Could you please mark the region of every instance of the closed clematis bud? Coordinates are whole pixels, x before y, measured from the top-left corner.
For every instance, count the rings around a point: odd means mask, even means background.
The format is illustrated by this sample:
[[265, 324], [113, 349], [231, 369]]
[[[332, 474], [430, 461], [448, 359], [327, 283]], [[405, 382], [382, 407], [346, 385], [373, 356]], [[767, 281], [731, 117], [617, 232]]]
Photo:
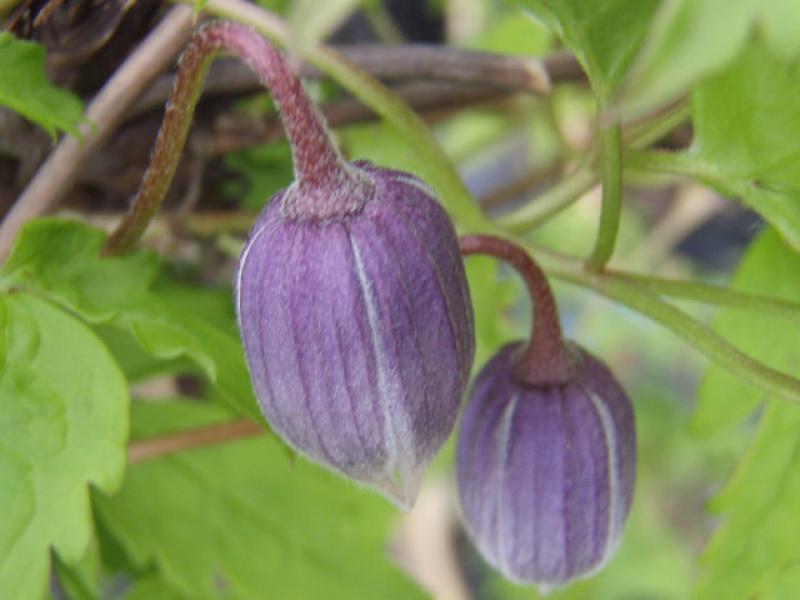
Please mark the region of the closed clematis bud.
[[236, 308], [246, 356], [260, 408], [270, 425], [288, 444], [310, 459], [378, 489], [403, 508], [412, 505], [425, 467], [450, 434], [469, 375], [474, 352], [473, 315], [454, 227], [428, 187], [417, 177], [364, 162], [346, 163], [332, 144], [322, 118], [278, 53], [255, 34], [246, 38], [270, 64], [269, 86], [279, 105], [294, 155], [296, 182], [272, 198], [252, 230], [240, 258], [236, 280]]
[[[579, 347], [562, 342], [555, 306], [543, 275], [526, 256], [503, 254], [526, 275], [536, 306], [534, 332], [530, 344], [514, 343], [501, 349], [476, 378], [461, 424], [457, 453], [457, 474], [462, 513], [469, 532], [481, 554], [509, 580], [537, 584], [543, 592], [597, 572], [613, 554], [619, 543], [631, 504], [635, 477], [636, 450], [634, 413], [628, 397], [604, 364]], [[501, 255], [485, 248], [487, 238], [466, 249]]]

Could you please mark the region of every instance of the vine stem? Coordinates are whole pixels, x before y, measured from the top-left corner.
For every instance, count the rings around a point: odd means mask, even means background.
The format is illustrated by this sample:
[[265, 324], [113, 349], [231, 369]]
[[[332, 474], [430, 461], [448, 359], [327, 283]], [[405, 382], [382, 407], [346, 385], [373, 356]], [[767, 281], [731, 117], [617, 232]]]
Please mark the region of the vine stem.
[[603, 129], [601, 136], [601, 145], [603, 164], [602, 205], [598, 232], [594, 248], [586, 263], [588, 268], [594, 270], [602, 270], [613, 255], [619, 229], [622, 201], [622, 172], [621, 125], [617, 122]]
[[681, 299], [745, 310], [769, 313], [775, 316], [800, 322], [800, 303], [794, 302], [760, 294], [753, 294], [721, 286], [674, 279], [655, 277], [620, 271], [605, 270], [605, 276], [646, 288], [655, 293]]
[[[232, 22], [215, 22], [203, 26], [194, 34], [180, 60], [178, 72], [167, 104], [163, 121], [158, 133], [151, 159], [129, 213], [108, 239], [104, 250], [105, 254], [117, 254], [130, 248], [139, 238], [158, 209], [173, 179], [210, 63], [221, 50], [233, 53], [246, 63], [270, 91], [280, 109], [281, 119], [292, 149], [296, 181], [294, 185], [302, 192], [294, 196], [303, 206], [296, 209], [302, 210], [316, 204], [326, 204], [326, 210], [350, 209], [341, 205], [358, 200], [357, 195], [337, 193], [351, 183], [358, 185], [354, 171], [350, 169], [331, 141], [324, 118], [305, 92], [298, 77], [288, 66], [281, 54], [259, 34], [245, 25]], [[319, 190], [327, 191], [324, 202]]]
[[484, 254], [493, 256], [510, 264], [524, 279], [534, 307], [530, 340], [520, 356], [516, 357], [514, 373], [519, 379], [530, 385], [557, 384], [569, 381], [573, 373], [573, 360], [564, 342], [557, 307], [546, 277], [540, 267], [523, 248], [503, 238], [485, 235], [464, 235], [459, 238], [459, 245], [462, 255]]

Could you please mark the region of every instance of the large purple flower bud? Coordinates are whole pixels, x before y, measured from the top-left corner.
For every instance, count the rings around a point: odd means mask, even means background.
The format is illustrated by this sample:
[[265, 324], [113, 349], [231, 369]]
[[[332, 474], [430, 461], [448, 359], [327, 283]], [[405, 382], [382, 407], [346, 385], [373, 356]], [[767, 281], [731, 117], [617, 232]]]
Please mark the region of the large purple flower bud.
[[256, 36], [259, 52], [280, 75], [269, 81], [292, 145], [297, 181], [274, 196], [258, 219], [241, 254], [236, 281], [236, 307], [247, 359], [260, 408], [275, 432], [304, 456], [375, 488], [403, 507], [409, 507], [415, 499], [424, 469], [452, 431], [474, 354], [473, 314], [454, 227], [428, 187], [413, 175], [374, 166], [369, 162], [346, 163], [330, 141], [323, 120], [279, 55]]
[[[632, 502], [636, 463], [635, 417], [629, 399], [606, 366], [583, 349], [562, 341], [555, 306], [544, 276], [531, 260], [507, 245], [505, 256], [525, 275], [534, 298], [536, 315], [531, 343], [513, 343], [501, 349], [477, 377], [462, 419], [457, 452], [457, 477], [462, 511], [467, 529], [481, 554], [510, 580], [537, 584], [544, 591], [590, 575], [600, 569], [617, 549]], [[487, 238], [475, 237], [480, 243], [466, 246], [465, 252], [483, 251], [498, 255], [498, 247], [486, 249]]]

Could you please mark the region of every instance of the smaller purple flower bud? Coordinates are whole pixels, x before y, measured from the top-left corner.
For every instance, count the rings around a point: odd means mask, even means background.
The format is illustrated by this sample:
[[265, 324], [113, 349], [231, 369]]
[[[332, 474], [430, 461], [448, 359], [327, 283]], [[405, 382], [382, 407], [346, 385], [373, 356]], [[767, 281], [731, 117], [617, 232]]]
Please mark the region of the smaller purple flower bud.
[[481, 554], [509, 580], [537, 584], [543, 592], [593, 574], [605, 564], [618, 547], [632, 501], [636, 463], [635, 419], [631, 402], [606, 366], [579, 346], [563, 342], [556, 306], [543, 272], [523, 250], [507, 241], [487, 236], [467, 236], [460, 239], [463, 254], [488, 253], [508, 261], [524, 276], [534, 303], [535, 314], [533, 332], [528, 343], [517, 342], [503, 347], [478, 375], [462, 419], [457, 451], [457, 476], [462, 511], [467, 529]]
[[591, 575], [603, 567], [618, 547], [631, 504], [635, 475], [636, 451], [634, 414], [630, 401], [605, 365], [585, 351], [573, 345], [575, 371], [572, 379], [562, 384], [531, 386], [519, 380], [513, 373], [516, 357], [524, 347], [519, 343], [506, 346], [489, 362], [478, 377], [462, 421], [457, 453], [458, 479], [463, 516], [473, 540], [484, 557], [510, 580], [538, 584], [543, 591]]

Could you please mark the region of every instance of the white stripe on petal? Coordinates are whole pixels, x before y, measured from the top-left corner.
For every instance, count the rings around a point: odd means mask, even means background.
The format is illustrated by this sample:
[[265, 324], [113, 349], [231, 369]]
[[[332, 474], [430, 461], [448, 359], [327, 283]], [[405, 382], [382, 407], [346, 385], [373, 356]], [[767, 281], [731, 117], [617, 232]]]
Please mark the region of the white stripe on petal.
[[609, 498], [608, 505], [608, 517], [609, 521], [605, 546], [601, 561], [593, 568], [593, 572], [599, 570], [613, 554], [621, 539], [621, 534], [625, 521], [625, 515], [619, 488], [619, 476], [617, 464], [619, 460], [616, 427], [611, 413], [602, 398], [587, 389], [587, 396], [595, 409], [600, 418], [607, 450]]
[[389, 480], [396, 484], [397, 475], [401, 476], [400, 489], [386, 491], [394, 494], [401, 493], [402, 497], [395, 499], [404, 504], [410, 504], [416, 494], [419, 483], [419, 474], [415, 464], [416, 458], [413, 443], [413, 433], [409, 416], [403, 405], [403, 399], [394, 376], [388, 371], [392, 369], [388, 359], [382, 336], [379, 331], [379, 318], [371, 284], [368, 280], [360, 250], [354, 238], [351, 234], [349, 238], [355, 261], [358, 278], [365, 302], [369, 327], [375, 356], [378, 380], [378, 391], [380, 407], [383, 417], [383, 427], [387, 450], [387, 462], [385, 466]]
[[[505, 480], [510, 449], [509, 445], [512, 426], [520, 394], [516, 393], [502, 413], [496, 434], [493, 471], [494, 475], [492, 485], [495, 493], [496, 517], [497, 524], [496, 535], [496, 555], [503, 572], [510, 573], [514, 572], [507, 560], [514, 554], [514, 549], [508, 547], [512, 537], [506, 529], [504, 503], [503, 496], [507, 494], [506, 484]], [[482, 515], [484, 527], [490, 524], [491, 514]], [[510, 523], [512, 528], [515, 522]]]
[[424, 182], [417, 178], [406, 175], [397, 175], [395, 180], [406, 184], [416, 188], [421, 191], [430, 196], [434, 198], [436, 197], [435, 193], [431, 187]]
[[269, 221], [266, 221], [249, 240], [246, 246], [241, 253], [238, 265], [238, 271], [236, 275], [236, 283], [235, 287], [236, 291], [236, 312], [239, 329], [243, 330], [242, 324], [240, 320], [241, 310], [241, 280], [248, 256], [255, 245], [259, 238], [271, 224]]

